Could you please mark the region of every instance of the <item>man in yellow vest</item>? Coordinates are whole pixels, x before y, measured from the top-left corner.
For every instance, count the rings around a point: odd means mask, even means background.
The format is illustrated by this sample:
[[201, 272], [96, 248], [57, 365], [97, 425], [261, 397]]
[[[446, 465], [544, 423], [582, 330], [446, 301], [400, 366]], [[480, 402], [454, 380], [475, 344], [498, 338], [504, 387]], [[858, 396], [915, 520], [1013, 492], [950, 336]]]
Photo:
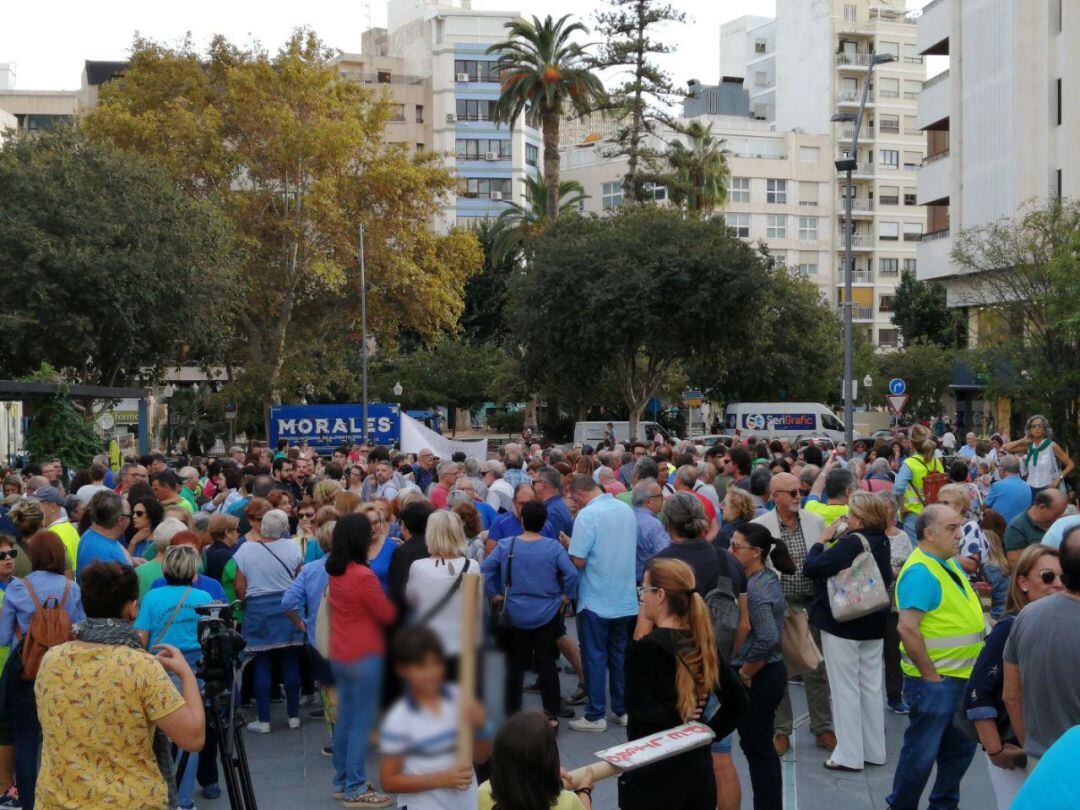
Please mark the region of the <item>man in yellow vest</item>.
[[892, 493], [902, 502], [903, 522], [902, 527], [914, 544], [918, 539], [915, 525], [919, 515], [926, 506], [925, 487], [925, 478], [932, 473], [943, 473], [942, 461], [936, 457], [937, 443], [927, 435], [927, 429], [919, 425], [912, 427], [911, 454], [903, 461], [897, 473]]
[[910, 708], [909, 722], [894, 775], [893, 790], [886, 803], [893, 810], [916, 810], [933, 767], [938, 767], [928, 806], [933, 810], [958, 807], [960, 783], [974, 756], [976, 743], [954, 728], [952, 721], [983, 643], [985, 624], [979, 599], [955, 559], [964, 518], [950, 507], [934, 503], [922, 509], [916, 522], [918, 545], [901, 569], [896, 588], [904, 679], [903, 698]]

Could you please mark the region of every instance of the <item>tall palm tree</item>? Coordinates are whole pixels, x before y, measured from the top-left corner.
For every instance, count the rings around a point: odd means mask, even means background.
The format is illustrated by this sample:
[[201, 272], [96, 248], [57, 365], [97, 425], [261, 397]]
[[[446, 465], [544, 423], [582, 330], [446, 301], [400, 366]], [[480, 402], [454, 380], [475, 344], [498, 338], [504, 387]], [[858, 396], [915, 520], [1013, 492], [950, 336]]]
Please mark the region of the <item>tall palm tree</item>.
[[[528, 240], [534, 236], [551, 220], [548, 204], [548, 185], [543, 172], [537, 172], [535, 177], [527, 175], [523, 178], [524, 188], [524, 204], [509, 202], [497, 221], [497, 234], [493, 240], [493, 252], [498, 259], [520, 256]], [[577, 209], [588, 196], [579, 181], [559, 181], [556, 216]]]
[[558, 152], [560, 121], [569, 108], [582, 115], [604, 98], [603, 87], [598, 77], [589, 70], [585, 52], [581, 46], [569, 41], [572, 34], [589, 30], [579, 22], [568, 24], [569, 14], [556, 21], [549, 15], [543, 21], [534, 16], [531, 22], [523, 20], [505, 23], [509, 33], [506, 41], [491, 46], [487, 52], [500, 54], [497, 64], [502, 76], [501, 93], [493, 115], [496, 122], [514, 124], [524, 111], [527, 122], [541, 129], [544, 143], [543, 173], [547, 183], [546, 213], [550, 221], [558, 214], [560, 165]]
[[705, 126], [700, 121], [692, 121], [683, 131], [689, 142], [676, 141], [670, 147], [667, 154], [670, 173], [666, 179], [669, 189], [669, 196], [672, 202], [694, 213], [709, 212], [726, 201], [727, 183], [730, 173], [726, 160], [722, 140], [712, 136], [712, 125]]

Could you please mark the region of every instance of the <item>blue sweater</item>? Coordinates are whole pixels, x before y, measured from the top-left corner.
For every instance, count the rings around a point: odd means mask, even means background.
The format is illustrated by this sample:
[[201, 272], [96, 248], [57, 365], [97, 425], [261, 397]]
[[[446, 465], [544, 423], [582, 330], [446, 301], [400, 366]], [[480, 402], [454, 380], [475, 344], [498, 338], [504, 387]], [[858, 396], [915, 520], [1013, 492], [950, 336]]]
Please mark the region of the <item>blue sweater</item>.
[[[557, 541], [546, 537], [540, 540], [503, 539], [480, 566], [485, 578], [485, 593], [490, 598], [501, 594], [508, 564], [513, 565], [510, 574], [511, 587], [507, 597], [506, 609], [513, 627], [533, 630], [553, 620], [561, 605], [563, 595], [573, 599], [576, 594], [578, 578], [577, 571], [565, 549]], [[508, 560], [512, 541], [514, 546], [512, 563]]]

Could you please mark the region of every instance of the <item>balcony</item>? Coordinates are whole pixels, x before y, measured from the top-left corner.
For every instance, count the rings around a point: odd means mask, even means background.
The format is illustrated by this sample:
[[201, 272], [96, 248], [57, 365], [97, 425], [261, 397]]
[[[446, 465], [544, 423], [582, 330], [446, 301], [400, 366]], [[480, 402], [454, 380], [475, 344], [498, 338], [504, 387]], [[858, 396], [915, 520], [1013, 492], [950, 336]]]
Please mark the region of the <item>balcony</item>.
[[952, 179], [952, 168], [948, 149], [935, 155], [927, 157], [917, 175], [917, 204], [924, 205], [951, 197]]
[[[860, 88], [853, 91], [842, 91], [837, 94], [836, 99], [837, 104], [843, 106], [857, 106], [860, 104], [863, 90]], [[872, 104], [875, 100], [875, 91], [870, 91], [867, 96], [867, 105]]]
[[[874, 281], [874, 274], [872, 270], [866, 269], [856, 269], [852, 275], [852, 284], [872, 284]], [[846, 282], [846, 274], [842, 269], [837, 275], [837, 284], [842, 287]]]
[[909, 16], [909, 12], [900, 10], [896, 10], [885, 8], [871, 8], [869, 12], [869, 18], [871, 22], [879, 22], [912, 26], [916, 26], [916, 19]]
[[922, 13], [918, 20], [916, 35], [916, 50], [923, 54], [945, 55], [949, 53], [949, 42], [953, 0], [933, 0], [922, 9]]
[[[843, 126], [838, 133], [838, 140], [845, 142], [851, 142], [857, 132], [853, 126]], [[858, 133], [858, 139], [860, 143], [866, 143], [874, 140], [874, 135], [873, 130], [868, 127], [864, 127]]]
[[850, 240], [851, 249], [855, 251], [870, 251], [874, 249], [874, 238], [872, 234], [855, 233], [850, 238], [845, 235], [841, 235], [841, 244], [843, 248], [847, 247]]
[[873, 53], [857, 51], [855, 52], [841, 52], [836, 55], [836, 64], [839, 69], [849, 69], [860, 70], [868, 67], [873, 56]]
[[[853, 217], [867, 217], [872, 216], [874, 207], [872, 199], [855, 197], [851, 200]], [[846, 199], [842, 197], [836, 201], [836, 210], [838, 215], [842, 218], [846, 215]]]
[[950, 259], [952, 244], [951, 234], [948, 228], [924, 234], [921, 241], [917, 246], [917, 279], [922, 280], [938, 279], [955, 275]]
[[875, 177], [876, 171], [874, 164], [867, 162], [858, 162], [853, 173], [853, 178], [860, 179], [871, 179]]
[[852, 306], [852, 321], [874, 321], [874, 310], [872, 306]]
[[923, 88], [918, 98], [918, 106], [916, 123], [920, 128], [925, 129], [941, 121], [950, 117], [952, 102], [952, 89], [948, 69], [924, 83]]
[[430, 86], [430, 78], [413, 75], [396, 74], [383, 72], [364, 72], [356, 69], [340, 67], [338, 71], [340, 77], [364, 84], [380, 84], [420, 86], [425, 87]]

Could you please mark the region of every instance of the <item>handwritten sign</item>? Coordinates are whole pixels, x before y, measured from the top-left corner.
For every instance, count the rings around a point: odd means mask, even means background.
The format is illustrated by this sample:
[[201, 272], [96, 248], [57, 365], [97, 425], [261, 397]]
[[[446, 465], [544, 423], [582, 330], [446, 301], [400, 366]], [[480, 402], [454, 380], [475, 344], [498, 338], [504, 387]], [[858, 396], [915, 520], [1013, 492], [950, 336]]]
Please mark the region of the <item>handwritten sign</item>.
[[595, 753], [595, 756], [622, 770], [629, 770], [659, 761], [711, 743], [715, 735], [709, 727], [700, 723], [689, 723], [652, 735], [627, 742]]

